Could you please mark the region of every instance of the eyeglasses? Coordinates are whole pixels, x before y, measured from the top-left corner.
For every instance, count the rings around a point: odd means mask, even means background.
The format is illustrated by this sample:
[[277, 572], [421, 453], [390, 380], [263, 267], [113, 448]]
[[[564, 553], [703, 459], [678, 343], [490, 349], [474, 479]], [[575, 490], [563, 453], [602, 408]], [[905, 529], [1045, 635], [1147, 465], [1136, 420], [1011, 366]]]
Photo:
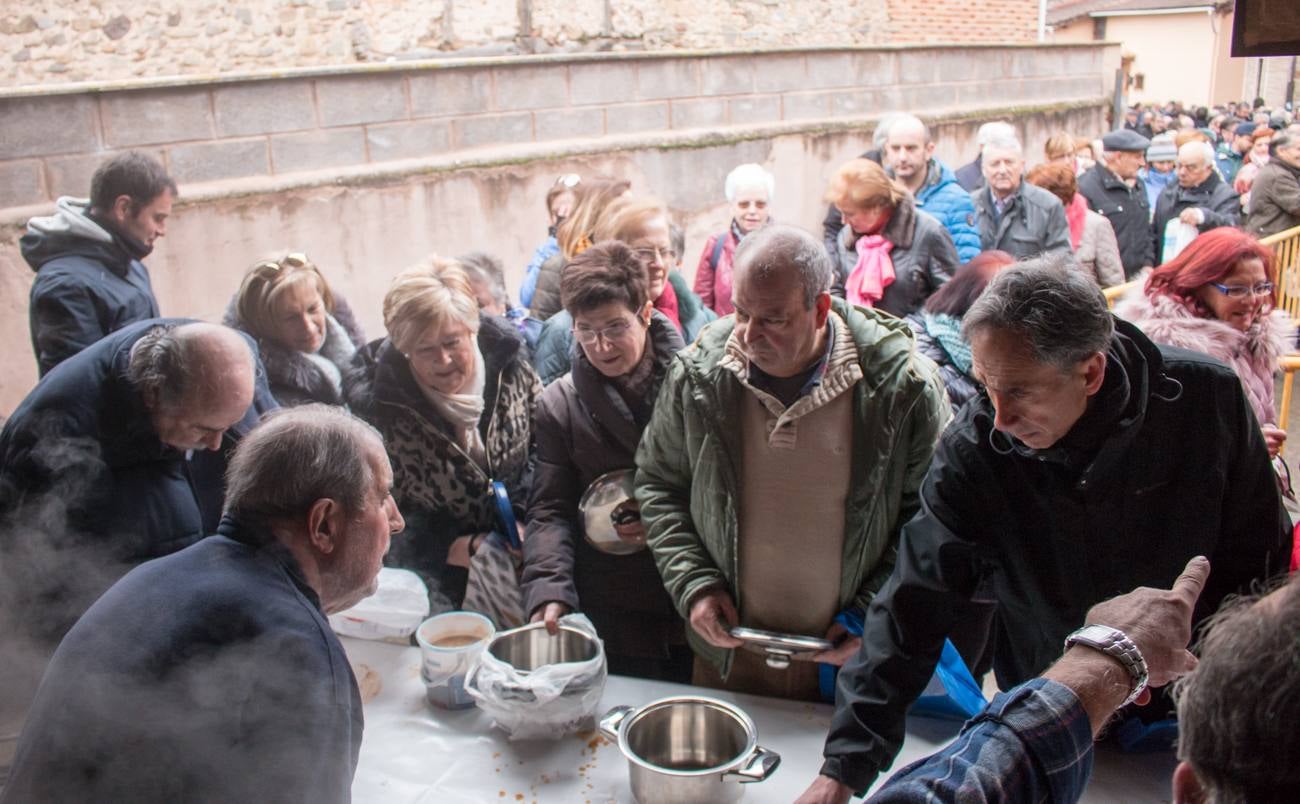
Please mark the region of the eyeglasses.
[[623, 320], [600, 329], [574, 328], [573, 333], [578, 342], [584, 346], [593, 346], [602, 338], [607, 344], [625, 338], [634, 331], [634, 325], [630, 322]]
[[564, 174], [557, 178], [554, 186], [562, 186], [569, 189], [576, 187], [581, 182], [581, 178], [578, 174], [572, 173]]
[[304, 253], [298, 252], [293, 252], [288, 254], [279, 261], [265, 260], [254, 266], [253, 270], [260, 272], [277, 272], [285, 268], [301, 268], [309, 266], [311, 264], [308, 258]]
[[1208, 283], [1221, 293], [1229, 298], [1236, 299], [1242, 299], [1249, 295], [1258, 296], [1265, 296], [1271, 294], [1274, 288], [1274, 282], [1264, 282], [1251, 286], [1236, 285], [1230, 286], [1212, 282]]
[[669, 264], [675, 262], [676, 256], [675, 251], [671, 248], [645, 247], [632, 250], [636, 257], [644, 262], [651, 263]]

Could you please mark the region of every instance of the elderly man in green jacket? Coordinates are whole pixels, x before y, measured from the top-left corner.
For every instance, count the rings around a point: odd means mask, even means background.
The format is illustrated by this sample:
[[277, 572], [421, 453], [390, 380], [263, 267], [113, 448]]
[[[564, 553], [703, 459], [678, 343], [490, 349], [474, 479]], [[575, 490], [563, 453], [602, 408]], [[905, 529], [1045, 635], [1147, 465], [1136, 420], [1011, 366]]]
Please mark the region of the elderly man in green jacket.
[[[672, 363], [638, 452], [636, 490], [649, 543], [671, 599], [692, 627], [688, 635], [696, 653], [695, 684], [807, 701], [820, 698], [818, 662], [841, 665], [861, 644], [850, 627], [892, 571], [900, 528], [918, 509], [918, 491], [939, 435], [952, 416], [935, 365], [917, 353], [907, 326], [896, 318], [830, 298], [831, 265], [823, 246], [808, 233], [791, 226], [771, 226], [747, 236], [735, 254], [733, 299], [736, 313], [711, 325]], [[802, 655], [786, 669], [769, 668], [758, 650], [729, 633], [736, 626], [831, 639], [833, 649]]]

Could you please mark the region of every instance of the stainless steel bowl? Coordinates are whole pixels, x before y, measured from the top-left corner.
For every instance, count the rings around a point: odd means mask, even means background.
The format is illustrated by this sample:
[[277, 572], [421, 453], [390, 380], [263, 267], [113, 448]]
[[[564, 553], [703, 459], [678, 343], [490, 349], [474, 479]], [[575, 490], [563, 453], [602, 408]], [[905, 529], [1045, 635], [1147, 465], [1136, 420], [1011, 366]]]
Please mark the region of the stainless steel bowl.
[[597, 656], [599, 648], [594, 638], [577, 628], [561, 625], [558, 634], [553, 636], [547, 633], [543, 623], [536, 623], [499, 633], [486, 649], [497, 658], [522, 671], [533, 671], [545, 665], [561, 663], [587, 661]]
[[719, 700], [694, 695], [657, 700], [639, 709], [616, 707], [600, 720], [601, 732], [617, 743], [629, 762], [630, 785], [638, 804], [699, 804], [736, 801], [742, 797], [745, 783], [762, 781], [776, 770], [781, 756], [757, 745], [756, 730], [752, 721], [741, 709]]
[[613, 470], [598, 477], [588, 486], [579, 502], [579, 510], [583, 525], [583, 532], [585, 540], [599, 551], [615, 555], [629, 555], [645, 549], [644, 543], [631, 543], [620, 537], [615, 527], [615, 521], [630, 516], [634, 522], [639, 516], [633, 494], [635, 469]]

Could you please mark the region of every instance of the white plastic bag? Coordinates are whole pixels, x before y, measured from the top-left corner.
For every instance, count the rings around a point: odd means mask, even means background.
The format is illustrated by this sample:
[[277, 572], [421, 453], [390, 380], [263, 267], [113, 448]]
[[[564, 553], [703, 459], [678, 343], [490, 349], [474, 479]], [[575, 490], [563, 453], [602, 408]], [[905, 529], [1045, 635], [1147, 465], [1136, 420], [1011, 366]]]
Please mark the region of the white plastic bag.
[[351, 608], [329, 616], [330, 625], [337, 634], [364, 639], [393, 641], [403, 645], [408, 644], [410, 636], [429, 615], [428, 591], [423, 581], [412, 571], [386, 567], [379, 570], [377, 591]]
[[[465, 689], [476, 702], [512, 740], [531, 739], [555, 739], [591, 727], [602, 696], [607, 676], [607, 667], [604, 649], [591, 622], [582, 614], [571, 614], [559, 619], [560, 624], [583, 630], [594, 638], [598, 649], [596, 657], [585, 661], [549, 664], [532, 671], [521, 671], [485, 650], [465, 678]], [[507, 631], [498, 633], [497, 638], [511, 634]]]
[[1182, 223], [1180, 219], [1176, 217], [1167, 222], [1163, 236], [1163, 248], [1161, 254], [1162, 263], [1167, 263], [1171, 261], [1199, 235], [1199, 229], [1194, 225]]

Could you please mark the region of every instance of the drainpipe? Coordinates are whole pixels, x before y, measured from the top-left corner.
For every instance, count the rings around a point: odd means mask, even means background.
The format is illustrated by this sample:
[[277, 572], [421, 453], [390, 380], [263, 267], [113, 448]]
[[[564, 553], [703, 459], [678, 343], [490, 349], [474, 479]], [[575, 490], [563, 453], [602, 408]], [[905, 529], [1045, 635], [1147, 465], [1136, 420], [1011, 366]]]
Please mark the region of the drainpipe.
[[1039, 0], [1038, 5], [1038, 19], [1037, 40], [1040, 44], [1045, 42], [1046, 38], [1046, 26], [1047, 0]]

